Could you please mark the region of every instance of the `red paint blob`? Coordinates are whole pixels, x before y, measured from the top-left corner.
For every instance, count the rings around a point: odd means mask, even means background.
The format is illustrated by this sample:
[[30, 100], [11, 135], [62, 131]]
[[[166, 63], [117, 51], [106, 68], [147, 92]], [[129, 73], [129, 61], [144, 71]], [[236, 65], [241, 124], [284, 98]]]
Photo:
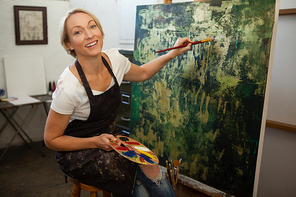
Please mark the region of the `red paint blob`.
[[125, 142], [126, 144], [135, 145], [140, 145], [140, 143], [136, 142]]
[[115, 148], [117, 149], [115, 150], [126, 151], [131, 150], [129, 148], [120, 146]]

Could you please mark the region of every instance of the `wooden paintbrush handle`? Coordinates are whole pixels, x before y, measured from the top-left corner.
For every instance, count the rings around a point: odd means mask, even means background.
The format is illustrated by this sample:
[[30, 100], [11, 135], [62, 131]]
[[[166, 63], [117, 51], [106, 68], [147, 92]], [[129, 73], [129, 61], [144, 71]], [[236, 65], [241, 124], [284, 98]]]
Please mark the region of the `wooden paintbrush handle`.
[[158, 51], [155, 52], [157, 53], [162, 52], [174, 49], [186, 47], [188, 44], [183, 44], [185, 45], [182, 45], [170, 48]]
[[[186, 44], [170, 48], [162, 50], [156, 51], [156, 53], [162, 52], [175, 49], [186, 47], [186, 46], [190, 43]], [[207, 42], [211, 41], [211, 38], [207, 38], [209, 39], [205, 39], [200, 41], [193, 42], [192, 45], [195, 45], [200, 43]]]

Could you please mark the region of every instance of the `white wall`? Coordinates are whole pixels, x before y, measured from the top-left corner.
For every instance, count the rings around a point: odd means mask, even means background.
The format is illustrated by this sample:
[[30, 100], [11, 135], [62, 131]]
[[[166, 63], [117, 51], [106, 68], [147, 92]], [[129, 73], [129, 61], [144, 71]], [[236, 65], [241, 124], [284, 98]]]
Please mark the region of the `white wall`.
[[287, 9], [296, 8], [296, 1], [294, 0], [280, 0], [280, 9]]
[[[296, 60], [295, 56], [296, 52], [296, 15], [281, 15], [279, 16], [277, 32], [275, 49], [274, 62], [273, 64], [270, 94], [268, 112], [267, 119], [270, 120], [281, 122], [289, 124], [296, 125], [296, 74]], [[296, 1], [294, 1], [295, 7], [296, 9]], [[284, 0], [281, 2], [285, 2]]]
[[296, 197], [296, 189], [295, 185], [296, 181], [296, 168], [295, 170], [296, 162], [296, 133], [276, 129], [267, 127], [264, 142], [260, 174], [259, 181], [258, 193], [258, 197]]
[[[68, 64], [73, 61], [73, 58], [67, 54], [60, 44], [59, 37], [59, 24], [60, 20], [66, 13], [70, 6], [68, 1], [38, 0], [1, 0], [0, 3], [0, 77], [0, 88], [6, 89], [4, 70], [4, 64], [3, 57], [20, 56], [42, 56], [44, 61], [44, 65], [46, 76], [45, 76], [47, 83], [54, 80], [56, 81], [61, 73]], [[37, 6], [47, 7], [48, 44], [44, 45], [15, 45], [14, 13], [13, 8], [14, 5]], [[31, 136], [33, 140], [43, 140], [43, 133], [46, 115], [42, 105], [38, 105], [24, 127], [25, 131]], [[0, 148], [6, 146], [14, 133], [14, 131], [10, 125], [8, 125], [3, 132], [0, 133]], [[15, 116], [18, 121], [23, 117], [29, 108], [27, 107], [21, 107]], [[5, 119], [1, 114], [0, 117], [0, 126], [2, 127]], [[13, 143], [16, 144], [22, 143], [21, 139], [18, 136]]]

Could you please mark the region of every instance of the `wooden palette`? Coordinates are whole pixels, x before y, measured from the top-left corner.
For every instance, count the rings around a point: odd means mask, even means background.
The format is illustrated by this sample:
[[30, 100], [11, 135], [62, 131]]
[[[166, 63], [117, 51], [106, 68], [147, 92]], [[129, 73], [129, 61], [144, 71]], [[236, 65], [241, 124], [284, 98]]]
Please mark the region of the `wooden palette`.
[[[117, 141], [113, 141], [111, 140], [109, 141], [112, 148], [121, 155], [126, 158], [136, 163], [147, 165], [156, 165], [160, 162], [159, 161], [156, 155], [148, 148], [139, 142], [131, 138], [125, 136], [119, 135], [117, 137]], [[118, 142], [121, 142], [121, 145], [118, 145]]]

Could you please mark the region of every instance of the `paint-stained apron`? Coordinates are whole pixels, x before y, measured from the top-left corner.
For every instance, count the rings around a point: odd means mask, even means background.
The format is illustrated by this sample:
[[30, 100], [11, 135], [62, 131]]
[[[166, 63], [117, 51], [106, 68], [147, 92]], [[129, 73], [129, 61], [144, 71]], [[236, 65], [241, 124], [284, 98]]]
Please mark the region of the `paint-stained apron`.
[[[73, 151], [56, 151], [56, 159], [62, 171], [68, 176], [83, 183], [111, 192], [119, 196], [131, 196], [135, 182], [136, 172], [138, 165], [121, 156], [116, 151], [105, 151], [101, 149], [85, 149], [87, 150]], [[90, 115], [86, 121], [76, 120], [71, 121], [63, 134], [76, 137], [88, 137], [97, 136], [103, 133], [113, 134], [115, 136], [120, 133], [116, 130], [115, 120], [120, 101], [120, 88], [116, 78], [106, 60], [102, 57], [104, 64], [115, 81], [115, 85], [102, 94], [98, 95], [93, 95], [81, 66], [77, 59], [75, 64], [89, 99], [90, 105]]]

